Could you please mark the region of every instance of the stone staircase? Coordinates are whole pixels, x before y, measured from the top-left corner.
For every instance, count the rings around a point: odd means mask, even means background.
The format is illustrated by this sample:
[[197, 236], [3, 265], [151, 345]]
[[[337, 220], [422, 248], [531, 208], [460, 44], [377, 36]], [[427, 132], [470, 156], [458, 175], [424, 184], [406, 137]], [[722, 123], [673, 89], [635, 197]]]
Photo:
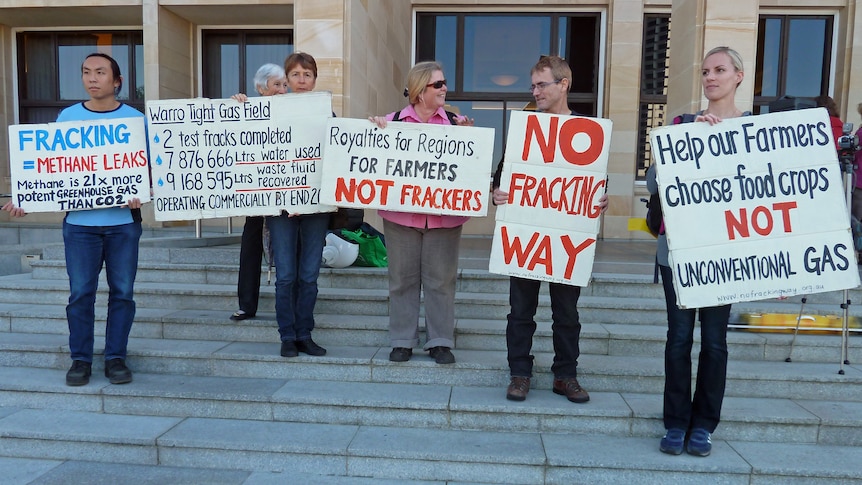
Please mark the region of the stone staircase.
[[[785, 362], [793, 335], [734, 331], [728, 334], [730, 357], [723, 421], [714, 435], [714, 454], [706, 458], [660, 454], [665, 314], [661, 287], [652, 283], [652, 243], [600, 241], [593, 283], [583, 290], [579, 305], [583, 325], [579, 379], [592, 396], [589, 404], [575, 405], [552, 393], [550, 311], [546, 293], [539, 308], [534, 387], [525, 403], [504, 399], [508, 376], [504, 337], [508, 295], [508, 279], [487, 273], [487, 240], [465, 238], [456, 298], [456, 365], [438, 366], [420, 350], [409, 363], [388, 362], [386, 269], [358, 268], [322, 271], [314, 337], [329, 352], [323, 357], [280, 358], [271, 285], [262, 287], [261, 310], [255, 319], [232, 323], [238, 255], [237, 238], [175, 238], [144, 239], [136, 288], [137, 313], [127, 359], [136, 376], [133, 384], [108, 385], [97, 357], [89, 386], [68, 388], [63, 377], [69, 365], [65, 311], [68, 289], [61, 245], [47, 245], [30, 273], [0, 277], [0, 475], [4, 483], [76, 483], [105, 475], [105, 483], [148, 480], [153, 483], [452, 484], [701, 483], [862, 483], [862, 352], [858, 335], [851, 335], [849, 361], [839, 376], [840, 338], [836, 335], [799, 335], [789, 364]], [[799, 298], [734, 305], [733, 322], [746, 312], [799, 312]], [[842, 293], [810, 296], [805, 313], [838, 314]], [[104, 322], [107, 292], [104, 281], [97, 302], [97, 322]], [[862, 302], [862, 290], [852, 290], [850, 301]], [[853, 304], [851, 314], [862, 315]]]

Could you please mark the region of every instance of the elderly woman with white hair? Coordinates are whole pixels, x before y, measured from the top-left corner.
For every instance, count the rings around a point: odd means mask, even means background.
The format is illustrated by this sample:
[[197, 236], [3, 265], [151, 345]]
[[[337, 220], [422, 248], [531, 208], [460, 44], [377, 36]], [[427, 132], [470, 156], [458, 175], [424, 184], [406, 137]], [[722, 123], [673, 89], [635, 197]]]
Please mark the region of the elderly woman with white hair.
[[[260, 289], [263, 238], [264, 216], [248, 216], [245, 221], [241, 241], [239, 273], [237, 287], [239, 309], [230, 316], [231, 320], [239, 321], [254, 317], [257, 311]], [[257, 71], [254, 77], [255, 90], [262, 96], [269, 96], [279, 94], [285, 94], [287, 90], [287, 81], [284, 69], [276, 64], [268, 63], [261, 66]], [[243, 103], [248, 99], [245, 94], [239, 93], [231, 98]]]

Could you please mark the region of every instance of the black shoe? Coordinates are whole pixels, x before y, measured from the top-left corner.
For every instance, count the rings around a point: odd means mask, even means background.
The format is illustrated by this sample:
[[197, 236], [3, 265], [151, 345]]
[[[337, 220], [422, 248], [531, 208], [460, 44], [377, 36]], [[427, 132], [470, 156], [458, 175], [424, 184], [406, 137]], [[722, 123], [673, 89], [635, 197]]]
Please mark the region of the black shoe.
[[230, 317], [231, 320], [237, 321], [241, 321], [247, 319], [252, 318], [256, 315], [253, 313], [249, 313], [242, 310], [237, 310], [237, 311], [233, 313]]
[[431, 357], [434, 358], [437, 364], [451, 364], [455, 362], [455, 358], [451, 351], [449, 347], [438, 346], [431, 348], [429, 352]]
[[132, 373], [128, 367], [125, 364], [124, 359], [116, 358], [106, 361], [105, 366], [105, 376], [108, 377], [111, 384], [124, 384], [132, 381]]
[[393, 348], [389, 355], [389, 360], [393, 362], [404, 362], [409, 361], [412, 355], [412, 349], [400, 347], [395, 347], [397, 348]]
[[282, 341], [281, 347], [281, 351], [280, 353], [282, 357], [294, 357], [298, 356], [298, 352], [297, 347], [293, 341]]
[[317, 344], [310, 338], [306, 340], [299, 340], [294, 342], [297, 350], [306, 354], [313, 356], [322, 356], [326, 354], [326, 350]]
[[78, 360], [74, 360], [72, 365], [66, 375], [66, 386], [82, 386], [88, 384], [91, 373], [91, 363]]

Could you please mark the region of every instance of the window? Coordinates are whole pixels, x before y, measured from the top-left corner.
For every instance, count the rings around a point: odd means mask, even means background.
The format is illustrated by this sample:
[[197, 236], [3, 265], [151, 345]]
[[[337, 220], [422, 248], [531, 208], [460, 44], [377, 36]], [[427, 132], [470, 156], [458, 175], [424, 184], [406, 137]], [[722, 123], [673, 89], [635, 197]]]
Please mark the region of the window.
[[111, 56], [118, 62], [123, 78], [123, 87], [117, 98], [142, 111], [144, 104], [143, 65], [143, 47], [141, 32], [21, 32], [17, 37], [19, 68], [18, 76], [19, 98], [19, 123], [40, 123], [53, 122], [62, 109], [76, 102], [90, 99], [81, 82], [81, 66], [86, 56], [94, 52], [102, 52]]
[[436, 60], [442, 64], [448, 82], [447, 102], [462, 114], [475, 118], [477, 126], [494, 127], [497, 131], [494, 160], [501, 160], [507, 120], [506, 113], [512, 110], [530, 109], [534, 98], [529, 91], [531, 67], [536, 63], [541, 55], [559, 55], [567, 59], [573, 71], [573, 81], [568, 103], [575, 112], [596, 117], [598, 108], [600, 25], [600, 13], [534, 14], [513, 14], [419, 13], [417, 17], [416, 62]]
[[832, 16], [778, 16], [767, 15], [759, 17], [757, 55], [755, 66], [754, 114], [769, 112], [769, 104], [785, 96], [809, 98], [828, 94], [831, 60], [833, 20]]
[[294, 50], [292, 31], [230, 31], [212, 30], [203, 32], [203, 81], [202, 96], [210, 98], [227, 98], [237, 93], [245, 93], [251, 96], [256, 95], [253, 78], [260, 65], [272, 63], [282, 66], [284, 61]]
[[666, 14], [647, 14], [644, 18], [644, 23], [641, 78], [640, 89], [636, 178], [643, 181], [651, 160], [651, 149], [649, 141], [649, 133], [652, 128], [662, 126], [665, 120], [667, 103], [667, 87], [669, 52], [670, 16]]

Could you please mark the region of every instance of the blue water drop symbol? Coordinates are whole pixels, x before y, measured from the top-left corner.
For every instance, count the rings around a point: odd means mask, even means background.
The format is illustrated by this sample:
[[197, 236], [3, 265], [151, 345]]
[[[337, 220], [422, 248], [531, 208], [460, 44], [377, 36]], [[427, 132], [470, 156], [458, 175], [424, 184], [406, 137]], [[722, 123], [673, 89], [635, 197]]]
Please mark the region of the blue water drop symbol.
[[154, 138], [154, 142], [157, 143], [161, 142], [160, 141], [160, 139], [158, 135], [156, 134]]
[[157, 183], [159, 187], [164, 186], [164, 183], [162, 179], [160, 177]]
[[157, 155], [156, 163], [157, 165], [161, 165], [162, 164], [162, 160], [160, 156], [161, 155]]

